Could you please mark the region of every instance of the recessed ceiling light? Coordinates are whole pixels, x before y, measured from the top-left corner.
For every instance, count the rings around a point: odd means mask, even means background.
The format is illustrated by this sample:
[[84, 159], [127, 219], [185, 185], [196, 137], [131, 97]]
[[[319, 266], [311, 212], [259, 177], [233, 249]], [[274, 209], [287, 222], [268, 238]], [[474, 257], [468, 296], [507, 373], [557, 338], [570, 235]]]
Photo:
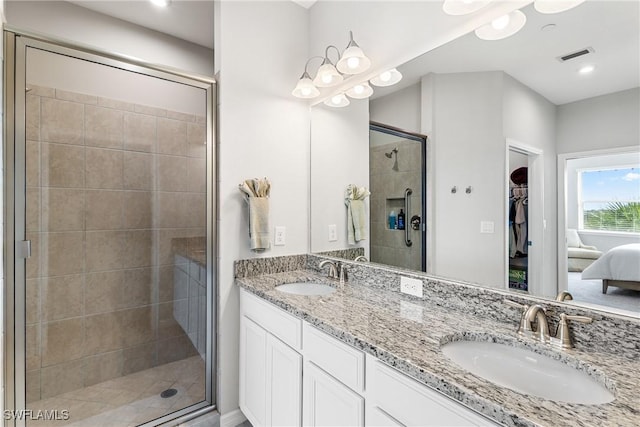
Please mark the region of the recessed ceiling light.
[[595, 66], [593, 65], [588, 64], [581, 67], [578, 71], [580, 74], [584, 75], [592, 73], [595, 69]]
[[169, 4], [171, 0], [149, 0], [151, 3], [157, 6], [162, 7], [167, 7]]
[[519, 31], [526, 24], [526, 15], [519, 10], [515, 10], [515, 11], [497, 18], [490, 23], [482, 26], [475, 30], [476, 35], [481, 39], [486, 40], [497, 40], [509, 37]]

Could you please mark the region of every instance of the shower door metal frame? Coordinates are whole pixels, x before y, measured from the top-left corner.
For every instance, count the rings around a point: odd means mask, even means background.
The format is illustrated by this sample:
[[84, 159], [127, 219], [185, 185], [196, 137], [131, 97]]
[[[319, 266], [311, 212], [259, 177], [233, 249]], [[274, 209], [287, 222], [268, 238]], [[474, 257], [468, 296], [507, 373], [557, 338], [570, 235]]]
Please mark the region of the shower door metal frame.
[[[420, 203], [421, 207], [420, 231], [421, 239], [421, 270], [426, 272], [428, 251], [427, 244], [427, 230], [426, 226], [427, 222], [427, 167], [427, 144], [428, 136], [413, 132], [406, 131], [397, 127], [373, 121], [369, 121], [369, 131], [375, 131], [407, 139], [420, 143], [421, 147], [421, 199]], [[410, 218], [405, 221], [405, 242], [408, 229], [410, 225]], [[405, 201], [407, 196], [405, 189]], [[411, 246], [409, 243], [407, 246]]]
[[[4, 372], [4, 411], [18, 411], [26, 409], [26, 363], [26, 258], [21, 255], [21, 245], [26, 237], [26, 222], [25, 218], [26, 202], [26, 95], [26, 54], [29, 47], [94, 63], [194, 87], [204, 90], [206, 95], [207, 189], [206, 203], [207, 285], [207, 309], [206, 378], [205, 400], [143, 424], [148, 427], [171, 423], [180, 423], [212, 411], [216, 409], [217, 383], [217, 348], [218, 320], [213, 318], [217, 311], [217, 256], [218, 252], [217, 225], [218, 208], [217, 199], [217, 164], [216, 123], [217, 87], [215, 79], [170, 68], [147, 63], [116, 54], [97, 50], [91, 47], [59, 40], [6, 26], [3, 35], [4, 51], [3, 138], [4, 236], [4, 286], [3, 293], [4, 315], [3, 322], [4, 340], [3, 344]], [[4, 419], [3, 425], [21, 427], [26, 424], [24, 419]]]

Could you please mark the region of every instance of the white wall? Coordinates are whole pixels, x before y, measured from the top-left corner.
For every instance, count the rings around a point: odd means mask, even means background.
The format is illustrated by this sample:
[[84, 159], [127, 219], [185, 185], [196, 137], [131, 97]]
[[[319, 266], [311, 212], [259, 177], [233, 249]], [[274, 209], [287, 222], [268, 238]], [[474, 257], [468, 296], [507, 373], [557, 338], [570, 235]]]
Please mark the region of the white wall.
[[370, 111], [369, 120], [396, 127], [408, 132], [420, 133], [421, 129], [421, 113], [422, 109], [421, 104], [422, 103], [420, 82], [383, 97], [378, 98], [371, 100], [369, 109]]
[[[312, 252], [317, 252], [343, 249], [349, 247], [365, 247], [365, 256], [369, 257], [369, 238], [350, 246], [347, 241], [346, 208], [344, 201], [344, 193], [347, 185], [352, 184], [369, 188], [369, 105], [367, 101], [354, 100], [349, 106], [342, 108], [334, 108], [322, 106], [314, 107], [311, 112], [311, 139], [315, 142], [311, 147], [311, 204], [313, 208], [310, 217]], [[328, 242], [328, 228], [329, 224], [337, 224], [338, 241]]]
[[63, 1], [18, 1], [12, 0], [6, 2], [6, 13], [8, 24], [21, 30], [47, 35], [134, 58], [150, 63], [173, 67], [177, 69], [209, 76], [213, 76], [213, 50], [167, 35], [140, 27]]
[[[234, 285], [233, 260], [260, 256], [269, 256], [306, 253], [308, 249], [309, 149], [309, 109], [307, 103], [290, 96], [307, 56], [308, 11], [292, 2], [257, 2], [221, 2], [220, 7], [220, 37], [216, 44], [220, 57], [220, 114], [219, 217], [220, 242], [219, 265], [219, 368], [219, 406], [222, 416], [238, 408], [238, 345], [239, 325], [238, 288]], [[271, 226], [286, 226], [286, 245], [275, 247], [261, 255], [249, 251], [247, 209], [237, 185], [244, 179], [267, 176], [271, 181]]]
[[[460, 73], [432, 75], [431, 99], [423, 99], [423, 105], [431, 103], [427, 110], [432, 111], [430, 139], [433, 168], [430, 174], [433, 187], [432, 220], [433, 246], [429, 248], [433, 274], [498, 287], [504, 287], [504, 227], [499, 227], [503, 220], [505, 147], [502, 126], [502, 72], [484, 72], [480, 73]], [[480, 221], [492, 221], [495, 225], [495, 234], [480, 234]], [[467, 186], [473, 186], [472, 194], [464, 193]], [[458, 190], [455, 194], [450, 191], [455, 185]]]
[[540, 279], [534, 285], [540, 288], [532, 290], [537, 294], [554, 298], [557, 292], [557, 217], [558, 213], [556, 188], [557, 190], [556, 164], [557, 160], [556, 139], [556, 106], [536, 92], [503, 72], [504, 77], [503, 114], [504, 137], [515, 140], [542, 151], [542, 159], [544, 172], [542, 194], [536, 191], [530, 192], [529, 199], [530, 204], [536, 200], [544, 205], [543, 217], [537, 219], [531, 214], [528, 220], [537, 222], [539, 226], [543, 227], [542, 243], [534, 241], [534, 245], [538, 245], [538, 253], [543, 257], [540, 261], [542, 269]]
[[635, 147], [640, 146], [640, 88], [636, 88], [558, 106], [557, 121], [558, 125], [557, 136], [557, 154], [621, 147]]

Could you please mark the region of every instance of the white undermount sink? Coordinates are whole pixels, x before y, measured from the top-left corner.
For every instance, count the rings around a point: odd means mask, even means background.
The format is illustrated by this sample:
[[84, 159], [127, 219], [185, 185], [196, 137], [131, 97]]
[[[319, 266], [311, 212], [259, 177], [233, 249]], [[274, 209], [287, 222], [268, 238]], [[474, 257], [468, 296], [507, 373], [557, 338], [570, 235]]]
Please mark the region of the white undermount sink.
[[610, 391], [588, 374], [562, 362], [526, 349], [493, 342], [465, 340], [448, 342], [442, 346], [441, 350], [447, 357], [466, 370], [496, 384], [527, 395], [535, 396], [554, 401], [583, 404], [601, 404], [613, 401], [616, 397]]
[[312, 296], [318, 296], [327, 295], [331, 293], [335, 292], [336, 288], [325, 284], [310, 282], [298, 282], [294, 283], [290, 283], [277, 286], [275, 289], [282, 292], [299, 295]]

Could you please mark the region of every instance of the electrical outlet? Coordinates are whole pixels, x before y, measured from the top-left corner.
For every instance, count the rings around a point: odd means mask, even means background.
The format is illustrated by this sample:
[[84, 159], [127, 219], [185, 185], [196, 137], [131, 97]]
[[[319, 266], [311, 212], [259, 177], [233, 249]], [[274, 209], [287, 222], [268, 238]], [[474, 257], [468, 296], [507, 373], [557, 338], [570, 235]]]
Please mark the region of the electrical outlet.
[[330, 224], [328, 227], [328, 241], [332, 242], [338, 240], [337, 233], [337, 225], [335, 224]]
[[282, 226], [276, 226], [275, 229], [275, 234], [274, 245], [277, 246], [284, 246], [286, 241], [286, 227]]
[[406, 277], [401, 276], [401, 292], [407, 294], [422, 298], [423, 294], [423, 290], [422, 281], [418, 279], [414, 279]]

